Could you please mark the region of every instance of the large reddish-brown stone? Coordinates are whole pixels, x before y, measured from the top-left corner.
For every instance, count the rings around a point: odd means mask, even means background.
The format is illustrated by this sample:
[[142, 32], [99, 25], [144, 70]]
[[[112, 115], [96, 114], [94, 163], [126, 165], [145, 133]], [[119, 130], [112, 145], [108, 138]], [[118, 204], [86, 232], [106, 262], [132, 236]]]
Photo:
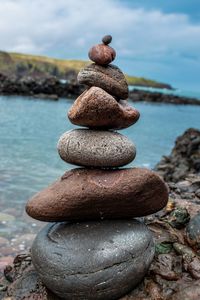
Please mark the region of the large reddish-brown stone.
[[118, 102], [109, 94], [102, 89], [98, 87], [91, 87], [90, 89], [85, 91], [78, 97], [69, 111], [68, 114], [69, 119], [73, 124], [93, 128], [120, 129], [126, 128], [136, 123], [140, 116], [139, 112], [135, 109], [128, 105], [126, 100], [121, 100]]
[[163, 208], [166, 204], [168, 199], [168, 191], [166, 185], [156, 173], [144, 168], [132, 168], [128, 169], [109, 170], [87, 169], [75, 169], [68, 171], [57, 181], [42, 191], [37, 194], [27, 202], [26, 209], [27, 213], [32, 217], [39, 220], [46, 221], [91, 220], [105, 219], [130, 218], [148, 215], [156, 212]]
[[106, 66], [104, 66], [98, 65], [94, 63], [87, 66], [80, 70], [80, 71], [77, 78], [79, 83], [88, 85], [89, 87], [94, 86], [102, 88], [104, 90], [118, 99], [127, 99], [128, 97], [128, 85], [125, 77], [121, 70], [116, 66], [111, 64]]

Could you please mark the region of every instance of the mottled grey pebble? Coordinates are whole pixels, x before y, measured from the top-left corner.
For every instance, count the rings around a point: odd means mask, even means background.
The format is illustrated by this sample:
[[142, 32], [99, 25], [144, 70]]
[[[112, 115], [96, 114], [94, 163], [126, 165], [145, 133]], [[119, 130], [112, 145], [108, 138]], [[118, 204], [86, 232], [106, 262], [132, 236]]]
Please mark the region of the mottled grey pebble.
[[46, 286], [57, 295], [65, 299], [82, 300], [104, 300], [117, 299], [132, 290], [144, 277], [154, 256], [154, 246], [151, 233], [144, 224], [134, 220], [119, 220], [111, 221], [107, 221], [74, 223], [59, 223], [48, 225], [39, 233], [34, 242], [32, 248], [32, 261], [39, 275]]
[[106, 91], [108, 93], [119, 99], [127, 99], [128, 97], [128, 85], [125, 78], [124, 74], [122, 72], [117, 66], [110, 64], [106, 66], [96, 65], [98, 64], [93, 63], [80, 70], [80, 71], [77, 78], [79, 83], [88, 85], [89, 86], [94, 86], [99, 87]]
[[57, 146], [60, 157], [65, 161], [69, 163], [81, 166], [96, 167], [106, 168], [115, 167], [119, 167], [125, 165], [129, 163], [135, 158], [136, 152], [135, 146], [133, 144], [128, 138], [116, 132], [108, 131], [95, 130], [83, 129], [74, 129], [63, 134], [60, 138]]

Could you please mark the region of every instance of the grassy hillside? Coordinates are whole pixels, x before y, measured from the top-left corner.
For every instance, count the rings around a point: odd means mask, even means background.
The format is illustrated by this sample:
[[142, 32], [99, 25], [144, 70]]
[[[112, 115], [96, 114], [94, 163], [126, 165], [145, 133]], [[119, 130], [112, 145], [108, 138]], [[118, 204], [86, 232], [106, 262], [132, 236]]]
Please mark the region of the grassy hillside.
[[[0, 72], [9, 76], [14, 75], [22, 77], [25, 76], [33, 76], [31, 77], [46, 76], [52, 75], [59, 78], [68, 79], [75, 79], [77, 74], [81, 68], [88, 64], [90, 61], [72, 60], [64, 60], [58, 59], [42, 56], [29, 55], [25, 54], [13, 53], [4, 52], [0, 51]], [[136, 85], [162, 88], [163, 87], [170, 88], [170, 86], [152, 80], [126, 75], [126, 79], [130, 85]]]

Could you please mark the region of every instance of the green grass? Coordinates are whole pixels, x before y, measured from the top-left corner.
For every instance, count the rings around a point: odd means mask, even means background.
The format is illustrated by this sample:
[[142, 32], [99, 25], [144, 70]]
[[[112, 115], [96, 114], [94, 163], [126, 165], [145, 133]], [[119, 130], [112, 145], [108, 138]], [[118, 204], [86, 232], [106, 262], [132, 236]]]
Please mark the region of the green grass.
[[[74, 72], [76, 75], [79, 71], [79, 70], [89, 63], [89, 61], [75, 60], [65, 60], [52, 58], [44, 56], [40, 56], [24, 54], [4, 52], [0, 51], [0, 72], [10, 75], [16, 74], [17, 75], [23, 75], [23, 74], [31, 76], [36, 76], [41, 75], [39, 76], [51, 75], [56, 76], [60, 78], [66, 78], [69, 76], [70, 72]], [[144, 78], [137, 77], [135, 76], [125, 75], [129, 85], [134, 85], [154, 87], [167, 87], [167, 85], [160, 83], [156, 81]]]

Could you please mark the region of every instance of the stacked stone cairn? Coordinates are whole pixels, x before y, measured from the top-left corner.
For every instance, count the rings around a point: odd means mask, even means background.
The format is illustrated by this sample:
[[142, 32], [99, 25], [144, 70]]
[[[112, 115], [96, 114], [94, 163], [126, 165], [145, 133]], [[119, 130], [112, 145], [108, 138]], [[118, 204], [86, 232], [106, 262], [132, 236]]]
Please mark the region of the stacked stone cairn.
[[166, 205], [168, 198], [168, 192], [165, 184], [156, 173], [144, 168], [120, 168], [134, 160], [136, 153], [135, 146], [127, 137], [115, 131], [132, 126], [139, 118], [139, 112], [127, 104], [128, 88], [124, 75], [119, 68], [111, 64], [116, 55], [115, 50], [108, 45], [112, 41], [112, 36], [105, 36], [102, 40], [102, 44], [93, 46], [89, 52], [89, 58], [94, 62], [81, 70], [78, 75], [78, 82], [89, 86], [75, 101], [68, 114], [69, 119], [73, 124], [86, 127], [72, 130], [63, 134], [58, 143], [58, 151], [60, 156], [65, 162], [80, 166], [65, 173], [61, 178], [28, 201], [26, 208], [27, 213], [33, 218], [47, 222], [51, 222], [37, 236], [32, 246], [31, 252], [33, 264], [44, 284], [55, 294], [63, 299], [94, 300], [118, 299], [131, 290], [142, 280], [152, 261], [154, 254], [154, 245], [151, 233], [142, 221], [132, 219], [157, 212]]

